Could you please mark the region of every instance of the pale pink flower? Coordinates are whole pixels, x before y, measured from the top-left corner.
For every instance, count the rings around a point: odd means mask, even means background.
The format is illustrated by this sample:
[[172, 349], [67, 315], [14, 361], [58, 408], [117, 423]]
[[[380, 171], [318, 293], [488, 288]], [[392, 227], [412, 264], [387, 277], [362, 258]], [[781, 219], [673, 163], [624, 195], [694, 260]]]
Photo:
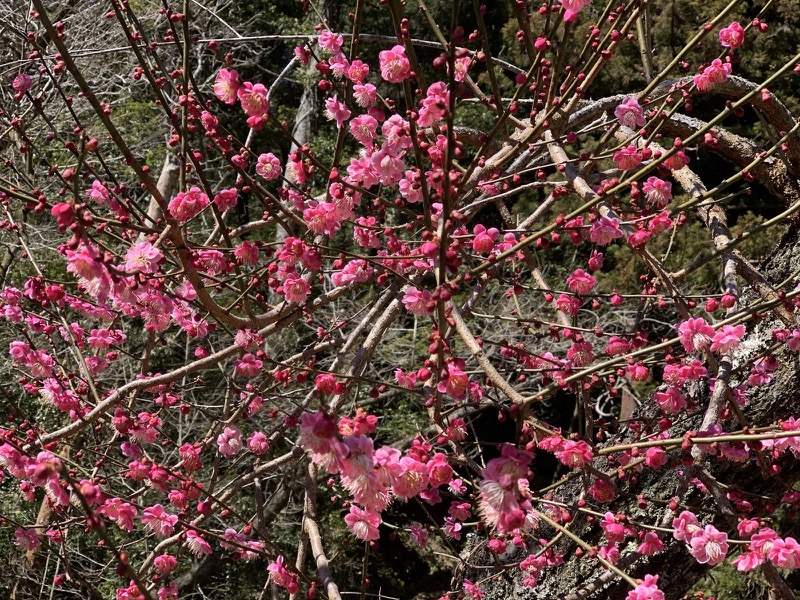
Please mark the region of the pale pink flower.
[[212, 553], [212, 549], [209, 543], [199, 534], [193, 530], [188, 530], [186, 533], [186, 545], [190, 552], [198, 558]]
[[362, 83], [366, 77], [369, 71], [369, 65], [360, 60], [356, 59], [351, 62], [346, 73], [348, 79], [354, 83]]
[[311, 291], [311, 289], [307, 281], [295, 273], [291, 273], [283, 283], [282, 286], [283, 292], [285, 297], [288, 302], [301, 303], [305, 302]]
[[729, 546], [727, 541], [728, 537], [726, 533], [718, 531], [713, 525], [706, 525], [704, 529], [696, 531], [692, 536], [689, 542], [691, 553], [700, 564], [707, 564], [712, 566], [723, 562], [728, 551]]
[[412, 523], [410, 530], [410, 534], [419, 548], [423, 548], [427, 545], [428, 530], [420, 525], [419, 523]]
[[671, 192], [672, 184], [657, 177], [652, 176], [647, 179], [642, 188], [645, 194], [646, 200], [660, 209], [664, 208], [673, 197]]
[[162, 538], [167, 537], [172, 534], [178, 519], [178, 515], [171, 515], [166, 512], [161, 504], [157, 504], [143, 510], [141, 520], [145, 527], [156, 534], [156, 536]]
[[430, 291], [426, 290], [420, 290], [412, 286], [407, 289], [402, 300], [403, 304], [408, 311], [414, 315], [423, 316], [432, 314], [434, 306], [430, 306], [432, 295]]
[[32, 551], [39, 547], [40, 541], [37, 533], [35, 529], [16, 528], [14, 536], [15, 536], [14, 545], [25, 551]]
[[800, 565], [800, 544], [791, 536], [786, 538], [778, 538], [774, 540], [773, 544], [768, 553], [769, 560], [779, 568], [790, 569], [797, 569]]
[[147, 274], [151, 274], [158, 271], [158, 267], [164, 257], [161, 251], [150, 243], [146, 241], [142, 241], [129, 248], [126, 254], [125, 259], [124, 269], [129, 272], [139, 272]]
[[263, 153], [258, 158], [258, 162], [255, 169], [257, 174], [266, 180], [273, 180], [279, 177], [282, 172], [280, 159], [272, 153]]
[[237, 92], [237, 96], [244, 112], [250, 117], [263, 117], [269, 112], [269, 104], [267, 100], [267, 89], [264, 85], [259, 83], [253, 84], [249, 82], [244, 82]]
[[574, 342], [567, 351], [567, 359], [573, 367], [583, 367], [588, 365], [594, 360], [593, 345], [589, 342]]
[[624, 236], [620, 228], [618, 219], [605, 216], [601, 216], [592, 223], [591, 230], [589, 238], [592, 242], [602, 246], [608, 244], [615, 239]]
[[259, 360], [253, 354], [247, 353], [235, 362], [236, 373], [243, 377], [250, 378], [258, 376], [263, 366], [263, 361]]
[[19, 96], [21, 96], [27, 92], [31, 88], [32, 84], [32, 78], [28, 74], [24, 73], [19, 73], [14, 79], [12, 83], [12, 87]]
[[438, 382], [437, 386], [437, 390], [442, 393], [446, 393], [454, 399], [459, 400], [465, 397], [469, 381], [468, 377], [455, 363], [451, 362], [447, 366], [447, 376]]
[[719, 31], [719, 40], [721, 45], [733, 49], [735, 49], [742, 45], [744, 41], [745, 33], [744, 29], [738, 22], [734, 22]]
[[341, 52], [328, 59], [328, 64], [330, 67], [330, 71], [335, 79], [341, 79], [347, 72], [350, 66], [348, 59]]
[[231, 427], [227, 427], [223, 431], [217, 438], [217, 443], [220, 454], [227, 458], [232, 458], [238, 454], [242, 449], [241, 433], [237, 428]]
[[694, 534], [702, 530], [700, 527], [699, 522], [695, 514], [689, 511], [682, 511], [679, 516], [673, 519], [672, 526], [674, 530], [673, 536], [676, 540], [688, 542]]
[[350, 509], [344, 520], [352, 534], [364, 541], [379, 540], [380, 534], [378, 529], [381, 522], [381, 518], [379, 514], [369, 512], [364, 510], [353, 504]]
[[401, 369], [395, 369], [395, 378], [399, 386], [407, 389], [414, 390], [417, 378], [417, 374], [412, 372], [412, 373], [407, 374]]
[[352, 119], [349, 124], [349, 129], [352, 136], [362, 144], [365, 148], [371, 148], [377, 136], [378, 121], [373, 117], [367, 114], [362, 114]]
[[166, 575], [172, 572], [177, 566], [177, 561], [176, 557], [166, 553], [158, 556], [154, 559], [154, 565], [159, 574]]
[[667, 158], [663, 163], [665, 167], [671, 170], [676, 171], [681, 169], [687, 165], [690, 161], [688, 157], [683, 150], [679, 150], [679, 151]]
[[614, 112], [616, 117], [622, 125], [631, 129], [638, 127], [643, 127], [646, 123], [643, 109], [636, 98], [632, 97], [627, 97], [623, 102], [618, 105]]
[[398, 151], [387, 142], [383, 144], [379, 150], [372, 153], [370, 160], [372, 164], [380, 182], [385, 185], [394, 185], [398, 183], [403, 176], [406, 165], [404, 163], [402, 159], [404, 152]]
[[596, 284], [597, 281], [595, 277], [586, 272], [582, 269], [577, 269], [568, 277], [567, 282], [568, 288], [572, 291], [580, 295], [585, 295], [590, 293]]
[[[456, 58], [454, 61], [454, 80], [457, 82], [463, 82], [466, 78], [472, 62], [472, 56], [465, 56], [460, 58]], [[449, 62], [447, 65], [449, 75]]]
[[286, 589], [291, 594], [296, 594], [299, 590], [299, 585], [297, 580], [297, 576], [289, 572], [284, 565], [285, 560], [283, 556], [279, 555], [275, 561], [269, 564], [268, 569], [270, 578], [278, 585]]
[[266, 435], [262, 432], [256, 431], [248, 438], [247, 442], [248, 450], [256, 455], [263, 455], [269, 450], [269, 441]]
[[632, 144], [614, 153], [613, 158], [614, 163], [622, 170], [630, 170], [636, 168], [642, 161], [641, 155], [636, 145]]
[[225, 68], [221, 68], [217, 75], [213, 88], [215, 94], [219, 100], [227, 104], [235, 104], [237, 97], [237, 93], [241, 85], [237, 70], [229, 70]]
[[409, 61], [405, 54], [405, 47], [396, 44], [391, 50], [386, 50], [379, 53], [379, 59], [381, 74], [384, 80], [390, 83], [400, 83], [411, 75], [411, 69]]
[[353, 96], [359, 106], [363, 108], [367, 108], [375, 104], [377, 97], [377, 89], [373, 84], [367, 83], [355, 84], [353, 87]]

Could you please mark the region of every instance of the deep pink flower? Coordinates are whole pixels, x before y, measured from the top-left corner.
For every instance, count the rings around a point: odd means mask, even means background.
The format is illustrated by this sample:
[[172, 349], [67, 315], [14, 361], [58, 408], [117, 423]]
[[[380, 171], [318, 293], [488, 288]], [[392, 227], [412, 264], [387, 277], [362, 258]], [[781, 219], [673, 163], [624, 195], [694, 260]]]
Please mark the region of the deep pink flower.
[[234, 188], [220, 190], [215, 196], [213, 200], [220, 212], [223, 212], [229, 209], [236, 207], [238, 199], [238, 191]]
[[636, 145], [632, 144], [614, 153], [613, 158], [614, 163], [622, 170], [630, 170], [636, 168], [642, 161], [641, 155]]
[[723, 83], [732, 72], [732, 68], [731, 64], [726, 62], [724, 63], [719, 59], [714, 59], [711, 64], [704, 70], [703, 75], [710, 84], [714, 84]]
[[715, 334], [710, 349], [715, 352], [726, 353], [736, 348], [739, 344], [741, 339], [745, 334], [746, 328], [744, 324], [734, 326], [728, 325], [723, 325]]
[[738, 22], [734, 22], [719, 31], [719, 40], [721, 45], [733, 49], [735, 49], [742, 45], [744, 41], [745, 33], [744, 29]]
[[22, 96], [24, 94], [29, 90], [32, 85], [32, 78], [28, 74], [24, 73], [19, 73], [14, 79], [12, 83], [12, 87], [18, 95]]
[[237, 70], [229, 70], [225, 68], [221, 68], [217, 75], [213, 88], [215, 94], [219, 100], [227, 104], [235, 104], [237, 97], [237, 93], [241, 85]]
[[695, 352], [700, 350], [709, 346], [716, 332], [701, 316], [696, 318], [691, 318], [678, 324], [677, 327], [681, 342], [687, 352]]
[[572, 291], [580, 295], [585, 295], [590, 293], [596, 284], [597, 281], [595, 277], [586, 272], [582, 269], [577, 269], [568, 277], [567, 282], [568, 288]]
[[658, 391], [654, 393], [654, 400], [665, 413], [670, 414], [676, 414], [686, 407], [687, 403], [684, 394], [676, 387], [671, 386], [662, 391]]
[[187, 192], [179, 192], [170, 202], [168, 206], [168, 210], [173, 217], [179, 221], [184, 222], [189, 221], [202, 211], [209, 203], [209, 197], [198, 187], [194, 186]]
[[658, 579], [658, 575], [654, 576], [645, 574], [644, 581], [637, 585], [636, 588], [628, 593], [626, 600], [665, 600], [665, 594], [657, 587]]
[[582, 440], [567, 440], [561, 449], [555, 452], [555, 455], [562, 463], [571, 468], [581, 468], [592, 461], [593, 455], [591, 448], [588, 443]]
[[624, 541], [627, 533], [624, 526], [620, 523], [619, 523], [614, 514], [610, 512], [606, 512], [603, 519], [599, 523], [605, 534], [608, 541], [616, 544]]

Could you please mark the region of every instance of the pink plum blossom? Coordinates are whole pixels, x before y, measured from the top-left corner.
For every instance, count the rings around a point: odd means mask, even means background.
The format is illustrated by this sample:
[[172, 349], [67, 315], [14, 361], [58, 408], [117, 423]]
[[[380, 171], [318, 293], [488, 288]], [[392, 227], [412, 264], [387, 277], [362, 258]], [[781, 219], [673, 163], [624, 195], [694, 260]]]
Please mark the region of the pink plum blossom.
[[721, 45], [728, 48], [735, 49], [742, 45], [744, 41], [745, 33], [744, 28], [737, 22], [732, 22], [729, 26], [722, 28], [719, 33], [719, 40]]
[[411, 69], [409, 61], [405, 53], [405, 47], [396, 44], [391, 50], [384, 50], [379, 53], [379, 61], [382, 78], [390, 83], [400, 83], [411, 75]]
[[643, 127], [646, 123], [643, 109], [635, 97], [629, 96], [618, 105], [614, 112], [615, 116], [623, 126], [634, 129], [638, 127]]

